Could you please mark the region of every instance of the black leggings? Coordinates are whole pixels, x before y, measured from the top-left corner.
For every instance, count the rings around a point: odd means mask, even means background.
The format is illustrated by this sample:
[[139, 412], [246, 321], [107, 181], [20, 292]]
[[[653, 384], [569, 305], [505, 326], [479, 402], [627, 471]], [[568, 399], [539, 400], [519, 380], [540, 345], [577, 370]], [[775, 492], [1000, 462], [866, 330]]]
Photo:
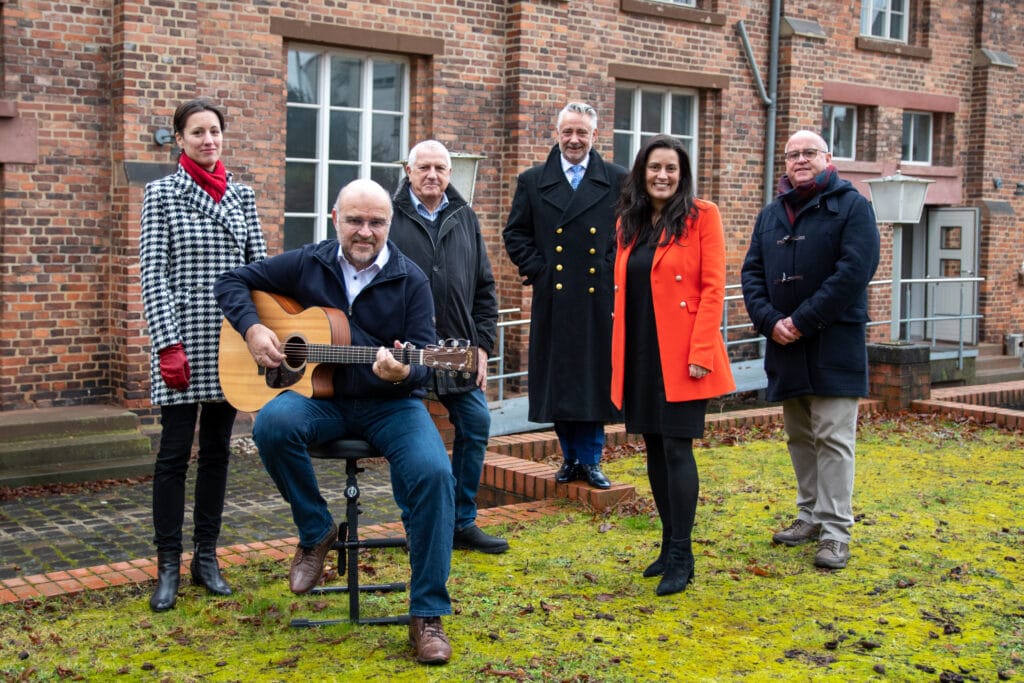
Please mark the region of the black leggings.
[[644, 433], [644, 439], [647, 451], [647, 471], [653, 495], [662, 525], [664, 543], [670, 540], [689, 541], [694, 523], [699, 491], [699, 477], [692, 446], [693, 440], [689, 438], [678, 438]]

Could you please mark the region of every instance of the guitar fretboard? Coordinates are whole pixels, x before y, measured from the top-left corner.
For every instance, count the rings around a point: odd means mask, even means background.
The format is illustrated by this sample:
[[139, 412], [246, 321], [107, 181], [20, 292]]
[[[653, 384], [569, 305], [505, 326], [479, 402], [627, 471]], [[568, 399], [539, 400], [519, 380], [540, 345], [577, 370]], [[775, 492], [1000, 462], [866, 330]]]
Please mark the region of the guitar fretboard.
[[[378, 349], [374, 347], [360, 347], [318, 344], [304, 344], [307, 361], [314, 363], [343, 364], [370, 364], [375, 363]], [[414, 349], [397, 349], [393, 348], [388, 350], [395, 359], [404, 364], [415, 365], [423, 365], [423, 351]]]

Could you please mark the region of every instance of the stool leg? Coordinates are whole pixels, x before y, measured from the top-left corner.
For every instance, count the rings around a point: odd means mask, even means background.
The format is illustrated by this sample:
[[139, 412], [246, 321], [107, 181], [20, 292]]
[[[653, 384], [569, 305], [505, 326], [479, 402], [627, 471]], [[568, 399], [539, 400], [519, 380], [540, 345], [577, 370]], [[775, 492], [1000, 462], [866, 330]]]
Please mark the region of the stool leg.
[[356, 461], [348, 460], [346, 468], [347, 479], [345, 494], [347, 500], [346, 515], [346, 522], [348, 529], [347, 540], [348, 566], [349, 617], [351, 622], [358, 623], [360, 618], [359, 596], [358, 561], [359, 540], [358, 535], [358, 520], [360, 512], [358, 501], [360, 493], [356, 475], [363, 470], [357, 467]]
[[[394, 538], [359, 540], [358, 522], [361, 511], [359, 505], [360, 490], [358, 485], [357, 474], [363, 471], [354, 458], [346, 458], [346, 481], [345, 496], [347, 501], [345, 521], [339, 526], [339, 536], [334, 548], [338, 550], [338, 573], [348, 572], [346, 586], [317, 586], [310, 593], [326, 593], [347, 591], [349, 595], [349, 622], [364, 625], [408, 624], [411, 620], [408, 614], [394, 616], [364, 619], [360, 617], [359, 592], [403, 591], [407, 588], [405, 582], [359, 586], [359, 548], [407, 547], [406, 538]], [[296, 618], [291, 621], [291, 627], [307, 627], [331, 625], [345, 623], [343, 619], [315, 620]]]

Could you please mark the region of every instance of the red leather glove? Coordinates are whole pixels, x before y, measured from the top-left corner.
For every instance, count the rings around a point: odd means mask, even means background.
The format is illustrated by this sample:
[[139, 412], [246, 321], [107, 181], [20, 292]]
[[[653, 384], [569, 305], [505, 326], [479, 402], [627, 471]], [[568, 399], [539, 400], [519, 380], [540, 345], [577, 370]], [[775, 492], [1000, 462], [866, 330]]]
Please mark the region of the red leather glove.
[[188, 389], [191, 376], [191, 372], [187, 357], [182, 342], [159, 350], [159, 363], [161, 376], [167, 386], [173, 390], [184, 391]]

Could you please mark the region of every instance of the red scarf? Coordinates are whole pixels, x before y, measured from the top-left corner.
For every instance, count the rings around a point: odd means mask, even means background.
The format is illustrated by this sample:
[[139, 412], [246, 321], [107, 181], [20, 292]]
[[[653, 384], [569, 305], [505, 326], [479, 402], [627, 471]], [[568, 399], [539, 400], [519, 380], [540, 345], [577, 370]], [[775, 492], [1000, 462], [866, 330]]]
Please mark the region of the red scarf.
[[227, 185], [226, 169], [219, 159], [212, 172], [203, 168], [187, 155], [183, 153], [179, 159], [179, 163], [198, 185], [204, 190], [219, 204], [226, 191]]
[[834, 165], [830, 164], [811, 181], [794, 186], [786, 174], [780, 177], [777, 197], [781, 199], [791, 224], [795, 223], [795, 218], [800, 209], [808, 203], [815, 197], [827, 189], [833, 178], [838, 172]]

